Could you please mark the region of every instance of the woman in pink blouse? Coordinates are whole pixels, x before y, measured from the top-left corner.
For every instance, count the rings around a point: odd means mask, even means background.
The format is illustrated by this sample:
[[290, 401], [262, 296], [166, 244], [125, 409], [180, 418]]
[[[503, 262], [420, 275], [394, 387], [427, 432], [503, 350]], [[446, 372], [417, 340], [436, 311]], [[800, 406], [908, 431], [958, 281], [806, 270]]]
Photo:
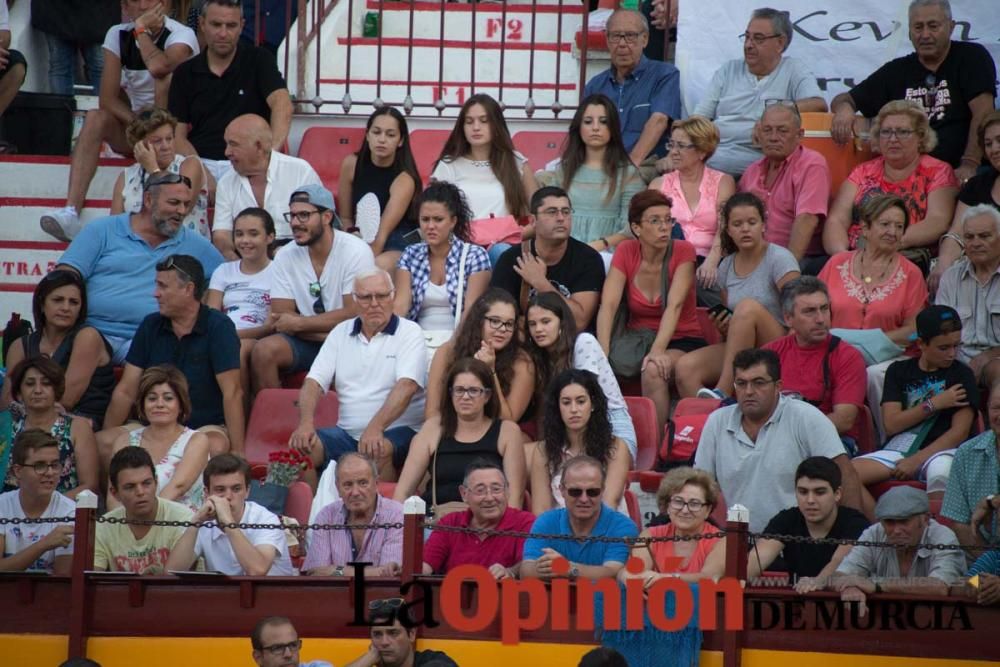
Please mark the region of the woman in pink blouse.
[[712, 120], [696, 115], [674, 123], [668, 147], [669, 151], [667, 157], [671, 171], [651, 182], [648, 188], [660, 191], [673, 201], [673, 216], [683, 231], [685, 239], [694, 246], [697, 256], [696, 278], [699, 289], [699, 301], [705, 301], [704, 290], [712, 290], [715, 296], [708, 305], [720, 303], [716, 281], [717, 269], [722, 257], [719, 214], [727, 199], [735, 192], [736, 184], [731, 176], [706, 166], [706, 162], [714, 153], [720, 141], [719, 131]]
[[900, 249], [918, 261], [923, 272], [928, 271], [930, 258], [936, 254], [939, 240], [948, 229], [955, 208], [958, 186], [953, 170], [949, 165], [928, 155], [936, 144], [937, 139], [922, 108], [914, 101], [896, 100], [882, 107], [871, 128], [871, 147], [882, 155], [856, 167], [842, 186], [832, 206], [823, 231], [824, 248], [830, 256], [857, 248], [861, 229], [859, 209], [870, 197], [882, 194], [897, 195], [903, 199], [910, 223], [900, 242]]
[[829, 287], [833, 328], [856, 329], [880, 329], [898, 346], [906, 349], [915, 330], [915, 316], [927, 303], [928, 291], [919, 268], [899, 253], [900, 243], [906, 236], [910, 215], [905, 200], [894, 195], [878, 195], [868, 199], [861, 208], [860, 236], [862, 249], [837, 253], [827, 263], [818, 277]]

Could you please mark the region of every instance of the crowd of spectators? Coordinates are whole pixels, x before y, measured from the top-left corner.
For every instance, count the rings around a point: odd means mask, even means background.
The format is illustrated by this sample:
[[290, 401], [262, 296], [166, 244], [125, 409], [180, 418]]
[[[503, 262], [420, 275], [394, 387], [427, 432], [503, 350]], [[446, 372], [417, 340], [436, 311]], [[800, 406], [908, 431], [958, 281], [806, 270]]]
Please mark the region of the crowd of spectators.
[[[36, 519], [72, 515], [72, 498], [85, 489], [101, 493], [112, 517], [212, 523], [187, 527], [100, 525], [95, 567], [148, 574], [199, 567], [228, 574], [289, 575], [296, 569], [279, 517], [254, 500], [244, 437], [252, 397], [303, 372], [297, 426], [285, 444], [312, 463], [303, 476], [313, 490], [335, 489], [335, 501], [319, 509], [319, 522], [355, 526], [307, 536], [302, 573], [347, 578], [361, 559], [380, 577], [400, 574], [402, 543], [400, 502], [420, 494], [437, 524], [535, 535], [432, 532], [424, 551], [424, 573], [442, 574], [461, 564], [482, 564], [496, 577], [643, 578], [720, 576], [725, 556], [709, 517], [722, 501], [748, 507], [750, 530], [770, 534], [755, 545], [747, 567], [753, 575], [782, 563], [801, 593], [828, 587], [854, 602], [874, 592], [942, 593], [975, 571], [983, 603], [1000, 600], [996, 551], [969, 568], [977, 549], [997, 549], [1000, 349], [994, 281], [1000, 267], [1000, 113], [993, 111], [995, 68], [982, 46], [953, 42], [947, 0], [913, 0], [908, 13], [915, 54], [889, 64], [834, 102], [834, 136], [843, 140], [869, 116], [875, 158], [858, 166], [835, 194], [824, 156], [803, 146], [802, 112], [826, 110], [806, 63], [783, 56], [793, 35], [786, 11], [756, 9], [744, 36], [744, 58], [722, 66], [692, 117], [681, 120], [676, 68], [641, 55], [650, 31], [641, 14], [619, 9], [606, 24], [612, 67], [589, 81], [557, 169], [537, 175], [514, 149], [499, 103], [482, 93], [466, 100], [425, 189], [415, 168], [404, 117], [382, 108], [369, 118], [363, 147], [344, 162], [337, 202], [306, 161], [283, 154], [292, 106], [271, 54], [237, 39], [245, 26], [237, 0], [204, 0], [198, 24], [206, 43], [169, 15], [170, 2], [125, 1], [129, 21], [108, 30], [99, 109], [90, 112], [73, 158], [67, 207], [42, 218], [43, 229], [73, 242], [33, 295], [37, 332], [13, 343], [0, 414], [0, 517]], [[552, 538], [631, 538], [640, 534], [626, 503], [628, 471], [637, 465], [637, 437], [622, 388], [652, 399], [658, 433], [666, 433], [677, 397], [715, 399], [691, 462], [666, 474], [658, 495], [663, 522], [640, 535], [683, 539], [634, 547], [644, 569], [625, 571], [626, 541]], [[24, 532], [2, 525], [0, 570], [67, 571], [72, 527], [43, 522]], [[80, 226], [78, 215], [103, 140], [136, 157], [117, 181], [112, 215]], [[412, 636], [389, 611], [357, 665], [385, 664], [385, 652], [413, 650]], [[301, 645], [286, 618], [255, 631], [254, 658]], [[831, 547], [781, 537], [859, 538], [895, 547]], [[317, 429], [317, 405], [332, 390], [340, 404], [337, 424]], [[925, 71], [937, 72], [934, 106], [902, 84], [925, 85]], [[876, 451], [860, 451], [862, 428], [876, 416]], [[0, 78], [18, 65], [5, 47], [1, 12]], [[216, 202], [211, 235], [202, 221], [207, 199]], [[926, 543], [960, 544], [970, 551], [928, 549]], [[882, 494], [882, 482], [908, 482]]]

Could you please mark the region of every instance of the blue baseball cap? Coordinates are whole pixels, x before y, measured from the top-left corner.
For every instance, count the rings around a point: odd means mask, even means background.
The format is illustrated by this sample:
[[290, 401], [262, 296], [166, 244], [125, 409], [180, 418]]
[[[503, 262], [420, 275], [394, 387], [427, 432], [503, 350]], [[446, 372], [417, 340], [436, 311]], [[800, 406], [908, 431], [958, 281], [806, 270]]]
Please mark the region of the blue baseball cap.
[[330, 210], [335, 209], [333, 196], [330, 191], [321, 185], [315, 184], [306, 184], [295, 189], [290, 196], [289, 204], [297, 202], [302, 203], [309, 203], [320, 208]]

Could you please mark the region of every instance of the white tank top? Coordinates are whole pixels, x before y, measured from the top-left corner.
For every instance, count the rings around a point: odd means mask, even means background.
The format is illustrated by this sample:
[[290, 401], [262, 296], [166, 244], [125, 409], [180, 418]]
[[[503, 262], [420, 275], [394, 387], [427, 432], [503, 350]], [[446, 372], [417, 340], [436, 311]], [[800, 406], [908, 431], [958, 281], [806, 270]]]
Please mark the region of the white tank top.
[[423, 302], [418, 317], [418, 323], [423, 330], [453, 330], [455, 326], [454, 312], [449, 299], [447, 288], [443, 285], [437, 285], [432, 282], [428, 281]]

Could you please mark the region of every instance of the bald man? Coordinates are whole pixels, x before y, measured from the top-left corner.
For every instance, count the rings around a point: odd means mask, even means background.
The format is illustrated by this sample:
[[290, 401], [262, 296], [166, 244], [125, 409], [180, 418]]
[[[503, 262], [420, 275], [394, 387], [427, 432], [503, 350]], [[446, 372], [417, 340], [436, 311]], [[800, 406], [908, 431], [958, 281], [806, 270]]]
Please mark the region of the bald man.
[[799, 110], [790, 100], [767, 106], [755, 128], [764, 157], [748, 166], [739, 183], [739, 190], [757, 195], [767, 206], [768, 217], [766, 230], [767, 240], [789, 249], [799, 262], [802, 274], [817, 275], [827, 260], [821, 241], [821, 231], [827, 212], [831, 186], [831, 174], [825, 158], [818, 152], [800, 145], [803, 134]]
[[225, 129], [225, 157], [231, 162], [233, 169], [218, 181], [212, 242], [227, 259], [237, 259], [233, 242], [233, 221], [240, 212], [249, 207], [258, 207], [267, 210], [274, 220], [278, 240], [286, 242], [291, 239], [291, 229], [284, 217], [291, 194], [302, 186], [310, 184], [322, 185], [319, 177], [313, 168], [304, 160], [286, 155], [272, 149], [272, 131], [266, 120], [259, 115], [247, 114], [233, 119]]

